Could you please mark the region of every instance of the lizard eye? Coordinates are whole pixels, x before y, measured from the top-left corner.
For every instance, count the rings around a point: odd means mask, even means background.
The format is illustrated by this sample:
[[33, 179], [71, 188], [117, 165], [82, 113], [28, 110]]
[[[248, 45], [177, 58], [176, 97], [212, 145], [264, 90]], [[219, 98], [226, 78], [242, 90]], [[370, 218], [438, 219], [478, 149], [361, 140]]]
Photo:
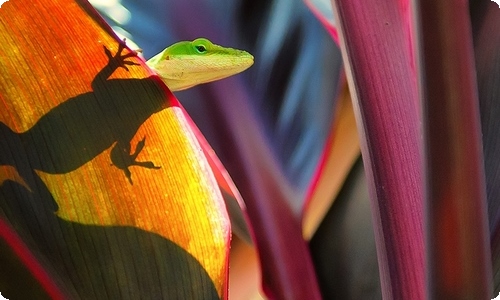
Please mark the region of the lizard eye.
[[207, 50], [205, 46], [201, 45], [199, 45], [195, 46], [195, 47], [198, 53], [205, 53]]

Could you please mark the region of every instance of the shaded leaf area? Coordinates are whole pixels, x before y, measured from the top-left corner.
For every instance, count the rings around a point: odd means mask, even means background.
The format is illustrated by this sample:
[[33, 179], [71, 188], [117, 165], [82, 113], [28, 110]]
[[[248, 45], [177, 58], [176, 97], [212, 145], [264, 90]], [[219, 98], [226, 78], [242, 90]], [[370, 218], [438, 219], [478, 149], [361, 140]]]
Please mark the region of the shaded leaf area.
[[481, 119], [484, 162], [486, 181], [491, 248], [494, 284], [494, 295], [500, 293], [500, 172], [500, 74], [500, 30], [500, 10], [497, 4], [490, 1], [470, 1], [470, 8], [475, 57], [476, 71]]
[[[54, 299], [45, 290], [43, 286], [27, 267], [26, 269], [19, 257], [6, 242], [2, 239], [0, 239], [0, 264], [2, 267], [2, 272], [0, 272], [0, 292], [4, 298], [11, 299], [38, 299], [42, 300], [47, 299]], [[21, 281], [23, 284], [23, 288], [19, 288]]]
[[[182, 248], [161, 236], [130, 227], [112, 227], [88, 226], [59, 219], [54, 213], [48, 192], [32, 192], [22, 185], [13, 181], [7, 180], [0, 187], [0, 216], [7, 220], [27, 245], [65, 296], [71, 299], [219, 299], [215, 286], [206, 272], [196, 259]], [[18, 274], [10, 272], [8, 280], [16, 285], [2, 291], [2, 295], [10, 299], [18, 299], [25, 291], [19, 288], [19, 282], [26, 283], [22, 265], [16, 265], [17, 257], [13, 255], [7, 262]], [[40, 299], [41, 294], [33, 298]]]
[[361, 159], [358, 159], [349, 174], [334, 204], [329, 210], [310, 242], [311, 253], [318, 277], [323, 299], [382, 299], [380, 287], [379, 274], [371, 214], [369, 197], [365, 175]]

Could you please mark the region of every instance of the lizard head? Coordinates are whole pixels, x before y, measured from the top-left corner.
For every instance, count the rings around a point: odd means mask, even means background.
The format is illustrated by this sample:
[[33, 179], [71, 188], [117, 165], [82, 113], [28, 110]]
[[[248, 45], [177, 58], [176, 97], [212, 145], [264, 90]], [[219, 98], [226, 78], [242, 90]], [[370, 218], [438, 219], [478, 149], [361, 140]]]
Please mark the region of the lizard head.
[[219, 46], [204, 38], [199, 38], [192, 41], [182, 41], [172, 45], [154, 57], [147, 61], [148, 65], [157, 72], [162, 79], [172, 91], [182, 90], [200, 84], [222, 79], [241, 72], [247, 69], [253, 64], [254, 60], [253, 56], [246, 51]]

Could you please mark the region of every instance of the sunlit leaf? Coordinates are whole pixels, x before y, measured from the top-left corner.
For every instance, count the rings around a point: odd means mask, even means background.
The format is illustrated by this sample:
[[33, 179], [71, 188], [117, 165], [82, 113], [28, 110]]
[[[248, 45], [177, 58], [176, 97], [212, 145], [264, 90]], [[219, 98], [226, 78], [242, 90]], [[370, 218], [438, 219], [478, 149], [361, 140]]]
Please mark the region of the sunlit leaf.
[[87, 3], [66, 0], [34, 1], [11, 0], [0, 8], [0, 104], [0, 134], [2, 138], [0, 164], [1, 194], [1, 217], [8, 221], [31, 246], [38, 259], [44, 256], [43, 264], [68, 295], [117, 298], [120, 293], [135, 295], [146, 294], [154, 298], [178, 295], [189, 298], [225, 297], [229, 228], [221, 194], [208, 163], [182, 109], [163, 83], [151, 75], [134, 53], [119, 46], [119, 42]]
[[246, 207], [242, 197], [228, 173], [217, 156], [196, 125], [186, 112], [186, 117], [191, 129], [195, 135], [214, 174], [225, 201], [226, 206], [228, 210], [231, 223], [231, 229], [237, 233], [242, 238], [251, 243], [250, 231], [247, 224], [248, 221], [245, 217]]

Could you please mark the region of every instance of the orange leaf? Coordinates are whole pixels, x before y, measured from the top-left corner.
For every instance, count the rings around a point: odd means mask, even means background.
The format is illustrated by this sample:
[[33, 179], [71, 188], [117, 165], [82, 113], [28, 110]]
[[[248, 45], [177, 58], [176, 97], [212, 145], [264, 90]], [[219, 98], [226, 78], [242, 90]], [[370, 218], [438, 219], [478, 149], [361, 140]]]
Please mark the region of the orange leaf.
[[173, 95], [157, 77], [151, 75], [144, 63], [129, 50], [119, 45], [119, 41], [87, 3], [78, 3], [68, 0], [38, 0], [34, 1], [12, 0], [3, 5], [0, 11], [0, 129], [2, 152], [0, 159], [0, 183], [15, 181], [35, 193], [43, 194], [48, 191], [58, 207], [56, 214], [61, 219], [88, 225], [111, 226], [131, 226], [155, 233], [179, 245], [198, 260], [213, 281], [220, 297], [225, 295], [229, 233], [229, 225], [220, 190], [203, 152], [185, 117], [185, 113]]

